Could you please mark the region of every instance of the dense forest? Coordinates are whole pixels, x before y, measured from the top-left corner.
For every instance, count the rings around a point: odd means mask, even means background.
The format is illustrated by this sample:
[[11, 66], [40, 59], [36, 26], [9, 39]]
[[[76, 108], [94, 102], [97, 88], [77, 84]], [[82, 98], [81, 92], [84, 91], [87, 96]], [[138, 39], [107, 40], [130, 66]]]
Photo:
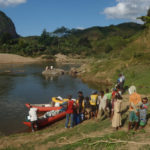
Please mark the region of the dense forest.
[[6, 21], [2, 24], [1, 22], [0, 27], [6, 32], [0, 32], [0, 52], [7, 53], [13, 53], [25, 56], [38, 56], [44, 54], [46, 54], [50, 56], [53, 56], [58, 53], [61, 53], [66, 55], [71, 54], [79, 54], [84, 57], [87, 56], [94, 56], [103, 57], [106, 53], [106, 55], [115, 50], [120, 50], [126, 46], [129, 43], [137, 36], [143, 31], [144, 26], [139, 24], [133, 23], [125, 23], [117, 25], [112, 25], [105, 27], [93, 27], [82, 30], [76, 29], [69, 29], [65, 27], [61, 27], [52, 32], [49, 32], [44, 29], [40, 36], [21, 37], [16, 34], [14, 34], [15, 32], [15, 28], [12, 22], [5, 14], [1, 12], [0, 15], [0, 19], [2, 19]]
[[37, 56], [45, 54], [49, 56], [53, 56], [58, 53], [61, 53], [66, 55], [71, 54], [78, 54], [84, 57], [88, 56], [101, 57], [105, 57], [105, 55], [111, 55], [112, 52], [116, 55], [131, 42], [141, 35], [144, 30], [150, 23], [149, 19], [150, 15], [150, 11], [149, 10], [146, 16], [139, 17], [144, 23], [143, 25], [131, 22], [127, 23], [123, 23], [118, 25], [112, 25], [105, 27], [97, 27], [99, 26], [88, 28], [83, 30], [75, 29], [69, 29], [65, 27], [61, 27], [52, 32], [49, 32], [44, 29], [40, 36], [20, 37], [16, 32], [15, 27], [11, 19], [7, 17], [4, 13], [0, 11], [0, 52], [7, 53], [13, 53], [25, 56]]

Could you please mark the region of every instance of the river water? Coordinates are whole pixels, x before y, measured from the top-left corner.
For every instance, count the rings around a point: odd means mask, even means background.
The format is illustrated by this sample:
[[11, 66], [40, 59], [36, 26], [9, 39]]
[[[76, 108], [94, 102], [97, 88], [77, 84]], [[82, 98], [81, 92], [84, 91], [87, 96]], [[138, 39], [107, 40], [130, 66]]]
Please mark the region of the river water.
[[[56, 78], [48, 78], [44, 77], [41, 73], [44, 69], [46, 65], [52, 65], [43, 63], [41, 64], [37, 64], [15, 65], [1, 65], [0, 63], [0, 134], [4, 134], [6, 135], [19, 132], [26, 131], [27, 128], [21, 123], [25, 120], [25, 119], [28, 113], [28, 109], [25, 107], [25, 103], [48, 103], [51, 101], [51, 97], [58, 96], [67, 97], [67, 95], [72, 94], [74, 98], [77, 98], [77, 93], [79, 90], [83, 91], [85, 96], [89, 95], [93, 89], [88, 86], [87, 84], [83, 83], [80, 79], [72, 77], [68, 75], [63, 75]], [[65, 65], [57, 66], [53, 64], [56, 68], [57, 67], [67, 70], [72, 66], [69, 65]]]

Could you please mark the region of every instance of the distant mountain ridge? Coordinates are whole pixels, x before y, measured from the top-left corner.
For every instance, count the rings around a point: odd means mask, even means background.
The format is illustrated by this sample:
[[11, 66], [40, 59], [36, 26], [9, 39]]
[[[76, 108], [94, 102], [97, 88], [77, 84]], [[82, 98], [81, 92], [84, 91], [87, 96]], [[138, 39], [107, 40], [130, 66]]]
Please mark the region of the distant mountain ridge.
[[11, 19], [7, 16], [4, 12], [0, 11], [0, 36], [4, 34], [8, 34], [12, 35], [10, 36], [14, 38], [18, 37], [18, 34], [16, 32], [15, 26]]

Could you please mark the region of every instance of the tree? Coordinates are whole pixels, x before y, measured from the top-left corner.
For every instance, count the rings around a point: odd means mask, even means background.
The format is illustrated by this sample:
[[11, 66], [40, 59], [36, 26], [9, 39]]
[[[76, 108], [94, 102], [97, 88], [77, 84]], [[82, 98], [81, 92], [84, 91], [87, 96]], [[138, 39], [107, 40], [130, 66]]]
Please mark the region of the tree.
[[144, 23], [145, 27], [149, 27], [150, 25], [150, 9], [149, 9], [146, 16], [143, 16], [136, 18], [142, 20]]
[[50, 33], [45, 30], [47, 29], [44, 29], [39, 39], [39, 42], [44, 45], [47, 46], [49, 46], [51, 44], [52, 38], [50, 37]]
[[69, 31], [69, 29], [63, 26], [61, 27], [56, 29], [53, 33], [57, 34], [60, 33], [68, 33]]

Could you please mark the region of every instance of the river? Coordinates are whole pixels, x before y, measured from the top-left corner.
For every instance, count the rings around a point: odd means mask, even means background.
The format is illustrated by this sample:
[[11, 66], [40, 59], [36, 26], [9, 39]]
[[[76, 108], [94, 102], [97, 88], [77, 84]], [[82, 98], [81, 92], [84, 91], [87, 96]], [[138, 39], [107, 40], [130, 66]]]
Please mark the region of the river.
[[[41, 73], [44, 69], [46, 65], [51, 65], [51, 64], [41, 63], [43, 64], [39, 64], [13, 65], [15, 64], [9, 65], [1, 65], [0, 63], [0, 134], [4, 135], [8, 135], [14, 133], [22, 132], [27, 130], [27, 128], [21, 123], [25, 120], [28, 113], [28, 109], [25, 107], [25, 103], [48, 103], [51, 101], [51, 97], [58, 96], [67, 97], [67, 95], [72, 94], [74, 98], [77, 98], [77, 93], [79, 90], [84, 92], [84, 95], [87, 96], [91, 93], [93, 89], [88, 86], [87, 84], [83, 83], [80, 79], [72, 77], [68, 75], [63, 75], [56, 78], [48, 78], [44, 77]], [[72, 66], [69, 65], [62, 65], [60, 66], [53, 64], [56, 68], [57, 67], [67, 70]]]

